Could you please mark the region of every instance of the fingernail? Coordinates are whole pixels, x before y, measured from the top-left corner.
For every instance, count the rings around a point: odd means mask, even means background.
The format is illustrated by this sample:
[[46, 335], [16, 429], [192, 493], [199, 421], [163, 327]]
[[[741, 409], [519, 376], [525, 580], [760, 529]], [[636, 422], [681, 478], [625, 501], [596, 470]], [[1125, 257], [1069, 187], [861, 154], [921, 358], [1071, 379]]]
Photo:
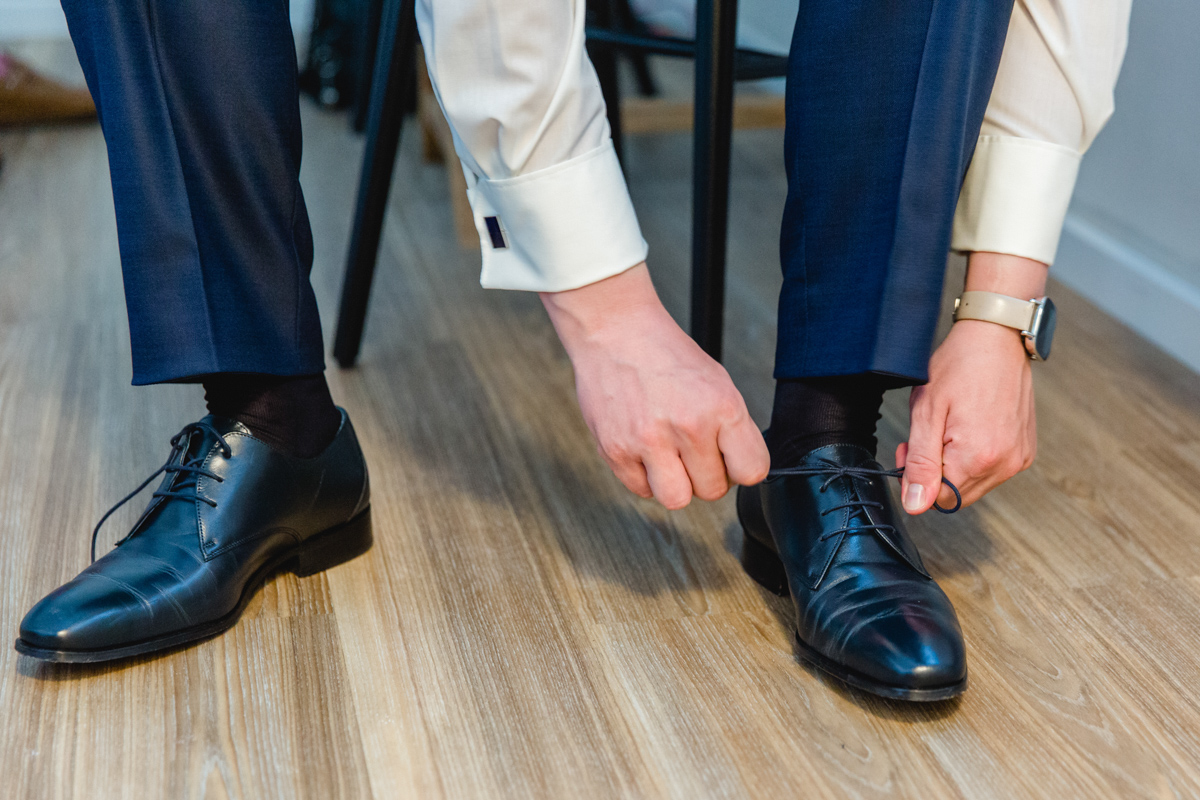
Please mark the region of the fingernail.
[[924, 505], [925, 495], [925, 486], [918, 484], [910, 484], [904, 493], [903, 504], [907, 511], [912, 512], [919, 510]]

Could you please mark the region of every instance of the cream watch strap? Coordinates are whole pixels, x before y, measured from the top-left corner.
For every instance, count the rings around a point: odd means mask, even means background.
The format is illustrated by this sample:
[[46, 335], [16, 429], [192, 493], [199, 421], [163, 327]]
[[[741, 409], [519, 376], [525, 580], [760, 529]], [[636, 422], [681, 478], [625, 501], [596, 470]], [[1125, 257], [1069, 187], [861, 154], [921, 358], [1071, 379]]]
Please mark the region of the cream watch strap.
[[982, 320], [998, 324], [1024, 332], [1030, 330], [1037, 307], [1034, 302], [996, 293], [983, 291], [965, 291], [956, 302], [954, 317], [956, 321], [965, 319]]

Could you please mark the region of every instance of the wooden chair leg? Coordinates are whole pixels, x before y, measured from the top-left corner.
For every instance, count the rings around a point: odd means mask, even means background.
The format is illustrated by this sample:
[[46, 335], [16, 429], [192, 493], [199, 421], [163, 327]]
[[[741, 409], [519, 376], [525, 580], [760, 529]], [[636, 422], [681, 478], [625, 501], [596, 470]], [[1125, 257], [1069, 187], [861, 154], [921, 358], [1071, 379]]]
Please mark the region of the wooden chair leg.
[[[623, 130], [626, 135], [655, 134], [693, 130], [695, 110], [693, 101], [658, 98], [626, 97], [622, 102], [621, 114]], [[785, 127], [785, 97], [768, 94], [754, 94], [746, 93], [737, 97], [733, 107], [733, 130], [768, 129], [781, 129]]]
[[450, 198], [456, 235], [459, 246], [465, 249], [479, 249], [479, 236], [475, 226], [474, 214], [468, 199], [466, 179], [454, 149], [453, 135], [437, 101], [422, 57], [418, 55], [417, 61], [418, 75], [418, 91], [417, 112], [422, 132], [426, 161], [444, 163], [447, 171], [448, 194]]
[[733, 102], [737, 9], [737, 0], [697, 0], [693, 182], [693, 232], [692, 243], [691, 332], [693, 337], [709, 355], [720, 361], [722, 348]]
[[425, 105], [425, 98], [423, 94], [418, 102], [418, 119], [420, 126], [422, 145], [422, 161], [431, 164], [446, 164], [446, 156], [441, 147], [434, 122], [430, 118], [430, 113]]
[[380, 38], [375, 65], [367, 127], [367, 138], [334, 343], [334, 357], [342, 367], [354, 365], [358, 355], [375, 267], [405, 107], [405, 92], [410, 84], [416, 41], [414, 0], [387, 0], [382, 17]]

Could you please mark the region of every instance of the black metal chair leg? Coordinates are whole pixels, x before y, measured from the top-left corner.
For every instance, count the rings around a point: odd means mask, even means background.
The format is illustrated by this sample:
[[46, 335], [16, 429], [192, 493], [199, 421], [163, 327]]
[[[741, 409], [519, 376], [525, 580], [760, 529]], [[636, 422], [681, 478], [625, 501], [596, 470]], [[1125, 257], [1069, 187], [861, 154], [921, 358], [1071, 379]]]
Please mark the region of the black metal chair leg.
[[367, 308], [405, 108], [405, 94], [411, 82], [407, 73], [413, 69], [416, 38], [414, 0], [387, 0], [382, 18], [380, 39], [375, 63], [367, 128], [367, 137], [333, 350], [335, 359], [343, 367], [353, 366], [359, 352]]
[[624, 155], [617, 56], [614, 50], [607, 48], [599, 48], [591, 56], [603, 97], [605, 101], [612, 142], [619, 161], [624, 165]]
[[383, 0], [364, 0], [365, 6], [357, 32], [359, 52], [355, 90], [355, 96], [351, 116], [353, 130], [360, 133], [365, 130], [369, 113], [373, 73], [377, 55], [384, 4]]
[[[624, 164], [623, 135], [621, 121], [618, 52], [615, 48], [603, 46], [594, 48], [588, 44], [588, 54], [595, 70], [605, 104], [614, 149], [620, 162]], [[613, 24], [615, 17], [612, 0], [600, 0], [592, 5], [592, 13], [600, 25], [607, 28]]]
[[707, 353], [717, 360], [721, 358], [722, 346], [733, 100], [737, 10], [737, 0], [697, 0], [694, 125], [692, 278], [691, 297], [691, 334]]
[[[634, 71], [639, 93], [645, 97], [658, 96], [658, 87], [649, 64], [648, 58], [645, 52], [635, 50], [627, 54]], [[642, 34], [649, 33], [648, 29], [638, 18], [633, 11], [629, 0], [614, 0], [611, 9], [619, 28]]]

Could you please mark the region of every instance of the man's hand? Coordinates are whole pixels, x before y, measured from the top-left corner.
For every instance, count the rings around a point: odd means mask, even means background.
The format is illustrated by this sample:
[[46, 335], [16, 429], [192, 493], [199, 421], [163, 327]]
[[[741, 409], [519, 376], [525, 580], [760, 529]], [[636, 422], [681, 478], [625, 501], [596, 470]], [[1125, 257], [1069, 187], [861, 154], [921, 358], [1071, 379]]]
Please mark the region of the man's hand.
[[[910, 434], [908, 442], [899, 444], [896, 455], [897, 465], [905, 469], [901, 487], [903, 507], [911, 514], [924, 513], [936, 502], [944, 508], [952, 508], [956, 498], [940, 481], [943, 475], [960, 489], [965, 507], [1032, 464], [1036, 453], [1036, 425], [1031, 367], [1018, 331], [985, 321], [965, 320], [956, 323], [931, 358], [929, 384], [913, 388], [910, 399]], [[1046, 264], [1018, 257], [991, 253], [973, 253], [969, 262], [966, 289], [989, 291], [1030, 299], [1045, 295]]]
[[726, 493], [731, 483], [750, 485], [765, 479], [770, 460], [763, 438], [750, 417], [743, 400], [722, 366], [711, 358], [675, 323], [658, 299], [644, 263], [623, 273], [576, 290], [540, 295], [573, 364], [579, 405], [603, 459], [627, 488], [643, 497], [653, 497], [669, 509], [685, 507], [693, 496], [715, 501]]

